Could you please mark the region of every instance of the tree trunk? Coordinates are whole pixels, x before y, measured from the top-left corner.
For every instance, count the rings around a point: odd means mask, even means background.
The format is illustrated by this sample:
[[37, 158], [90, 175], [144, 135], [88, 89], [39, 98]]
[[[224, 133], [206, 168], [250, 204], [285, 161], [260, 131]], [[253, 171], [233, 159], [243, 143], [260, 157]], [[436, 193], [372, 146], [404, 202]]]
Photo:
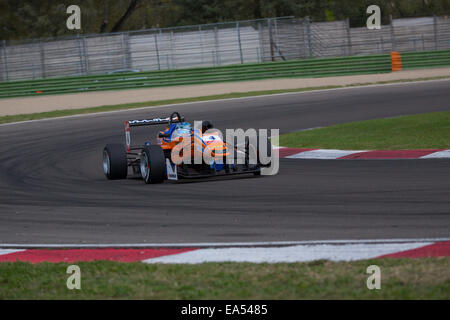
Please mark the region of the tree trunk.
[[123, 25], [136, 8], [137, 4], [140, 1], [138, 0], [131, 0], [129, 6], [124, 14], [118, 21], [111, 30], [110, 32], [119, 32]]
[[104, 12], [103, 19], [100, 29], [100, 33], [104, 33], [108, 22], [107, 19], [107, 7], [106, 0], [104, 0]]

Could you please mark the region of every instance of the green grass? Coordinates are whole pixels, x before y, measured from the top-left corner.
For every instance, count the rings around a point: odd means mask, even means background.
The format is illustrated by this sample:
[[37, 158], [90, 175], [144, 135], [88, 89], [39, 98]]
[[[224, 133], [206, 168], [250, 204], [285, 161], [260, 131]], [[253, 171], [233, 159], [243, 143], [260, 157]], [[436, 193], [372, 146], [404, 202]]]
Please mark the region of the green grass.
[[[68, 290], [66, 286], [68, 263], [48, 263], [32, 264], [19, 262], [13, 263], [0, 263], [0, 299], [450, 299], [450, 258], [428, 258], [426, 259], [384, 259], [348, 262], [317, 261], [308, 263], [254, 264], [250, 263], [208, 263], [196, 265], [150, 265], [142, 263], [125, 263], [104, 261], [76, 263], [81, 269], [81, 290]], [[367, 277], [366, 268], [374, 263], [381, 268], [381, 290], [368, 290], [366, 286]]]
[[385, 119], [379, 119], [357, 122], [346, 123], [322, 128], [285, 134], [280, 136], [279, 144], [286, 147], [309, 148], [339, 149], [360, 150], [372, 150], [383, 149], [390, 150], [413, 149], [443, 149], [450, 148], [450, 111], [421, 114], [404, 116]]
[[420, 78], [414, 79], [402, 80], [386, 81], [371, 83], [364, 83], [342, 86], [326, 86], [305, 88], [256, 91], [205, 96], [187, 98], [173, 99], [154, 101], [113, 105], [107, 105], [96, 107], [62, 110], [58, 110], [46, 112], [1, 116], [0, 117], [0, 123], [7, 123], [42, 119], [93, 113], [131, 109], [165, 105], [192, 102], [208, 101], [212, 100], [259, 96], [282, 93], [301, 92], [329, 89], [349, 87], [379, 84], [398, 83], [405, 82], [431, 80], [436, 80], [450, 78], [449, 76], [443, 76], [441, 77]]

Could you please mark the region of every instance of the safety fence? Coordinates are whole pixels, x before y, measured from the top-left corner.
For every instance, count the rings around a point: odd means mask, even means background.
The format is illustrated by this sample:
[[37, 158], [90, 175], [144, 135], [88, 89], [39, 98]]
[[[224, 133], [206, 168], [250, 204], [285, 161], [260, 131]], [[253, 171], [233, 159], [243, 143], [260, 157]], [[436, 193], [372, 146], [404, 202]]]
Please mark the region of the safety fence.
[[322, 77], [340, 75], [347, 75], [390, 72], [391, 66], [389, 54], [359, 57], [321, 58], [306, 60], [295, 60], [283, 62], [273, 62], [254, 64], [248, 64], [209, 68], [199, 68], [133, 73], [93, 76], [71, 77], [52, 79], [6, 82], [0, 83], [0, 98], [36, 95], [82, 92], [104, 90], [112, 90], [138, 88], [147, 88], [163, 86], [212, 83], [216, 82], [239, 81], [273, 78], [304, 77]]
[[[389, 54], [328, 58], [305, 59], [277, 62], [273, 62], [237, 65], [208, 68], [198, 68], [131, 73], [104, 75], [69, 77], [19, 81], [0, 82], [0, 98], [44, 95], [49, 94], [71, 93], [107, 90], [133, 89], [177, 85], [202, 84], [220, 82], [254, 80], [272, 78], [284, 78], [321, 77], [391, 72], [394, 68]], [[399, 54], [398, 58], [402, 69], [411, 69], [450, 66], [450, 50], [440, 51], [416, 52]]]
[[450, 51], [432, 51], [428, 52], [412, 52], [402, 53], [401, 56], [403, 69], [418, 69], [422, 68], [443, 67], [450, 67]]
[[329, 22], [313, 22], [306, 18], [282, 17], [247, 21], [158, 29], [143, 30], [108, 34], [81, 35], [48, 39], [0, 42], [0, 81], [10, 81], [61, 77], [66, 76], [83, 76], [132, 72], [142, 72], [160, 70], [189, 69], [201, 67], [217, 67], [229, 65], [330, 57], [357, 56], [380, 54], [387, 54], [392, 51], [411, 52], [450, 50], [450, 17], [430, 17], [406, 19], [393, 19], [389, 25], [384, 25], [378, 30], [369, 30], [365, 28], [350, 28], [348, 20]]

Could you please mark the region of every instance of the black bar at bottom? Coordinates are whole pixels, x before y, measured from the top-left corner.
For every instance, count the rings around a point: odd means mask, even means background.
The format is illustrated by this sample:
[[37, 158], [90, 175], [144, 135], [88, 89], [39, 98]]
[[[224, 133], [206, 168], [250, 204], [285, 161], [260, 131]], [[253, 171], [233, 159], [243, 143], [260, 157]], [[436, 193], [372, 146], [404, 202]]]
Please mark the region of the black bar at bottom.
[[290, 300], [286, 301], [278, 300], [175, 300], [171, 301], [165, 300], [141, 301], [130, 300], [108, 301], [15, 301], [0, 301], [0, 308], [5, 315], [8, 310], [16, 317], [29, 313], [35, 316], [56, 316], [61, 319], [66, 314], [71, 317], [100, 316], [103, 320], [105, 316], [123, 317], [127, 319], [135, 315], [142, 319], [279, 319], [320, 319], [325, 316], [336, 317], [365, 319], [366, 318], [391, 318], [397, 314], [402, 320], [411, 315], [416, 317], [423, 315], [430, 319], [434, 315], [448, 315], [449, 301], [404, 301], [380, 300], [376, 301], [346, 300], [340, 301], [322, 300], [318, 301], [300, 300]]

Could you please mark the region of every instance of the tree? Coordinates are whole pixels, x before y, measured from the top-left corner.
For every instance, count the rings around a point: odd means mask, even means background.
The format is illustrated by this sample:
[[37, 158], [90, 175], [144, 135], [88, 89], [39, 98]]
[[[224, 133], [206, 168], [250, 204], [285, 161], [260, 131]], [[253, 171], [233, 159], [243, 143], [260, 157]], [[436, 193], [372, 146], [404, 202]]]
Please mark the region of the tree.
[[103, 19], [100, 29], [100, 33], [106, 32], [105, 31], [108, 21], [107, 16], [107, 2], [108, 1], [104, 0], [104, 8]]
[[380, 6], [382, 15], [382, 23], [389, 23], [389, 14], [395, 18], [440, 15], [450, 15], [450, 0], [244, 0], [102, 0], [71, 0], [70, 4], [78, 5], [81, 9], [81, 30], [69, 30], [65, 27], [67, 3], [51, 0], [28, 1], [8, 0], [0, 0], [0, 40], [48, 37], [66, 35], [113, 32], [131, 30], [136, 30], [155, 27], [166, 27], [265, 18], [280, 16], [310, 17], [314, 22], [323, 21], [341, 20], [349, 18], [352, 27], [363, 27], [367, 18], [366, 9], [370, 4], [376, 4]]
[[111, 30], [111, 32], [116, 32], [120, 31], [126, 21], [136, 9], [140, 0], [130, 0], [130, 3], [126, 11], [116, 23]]

